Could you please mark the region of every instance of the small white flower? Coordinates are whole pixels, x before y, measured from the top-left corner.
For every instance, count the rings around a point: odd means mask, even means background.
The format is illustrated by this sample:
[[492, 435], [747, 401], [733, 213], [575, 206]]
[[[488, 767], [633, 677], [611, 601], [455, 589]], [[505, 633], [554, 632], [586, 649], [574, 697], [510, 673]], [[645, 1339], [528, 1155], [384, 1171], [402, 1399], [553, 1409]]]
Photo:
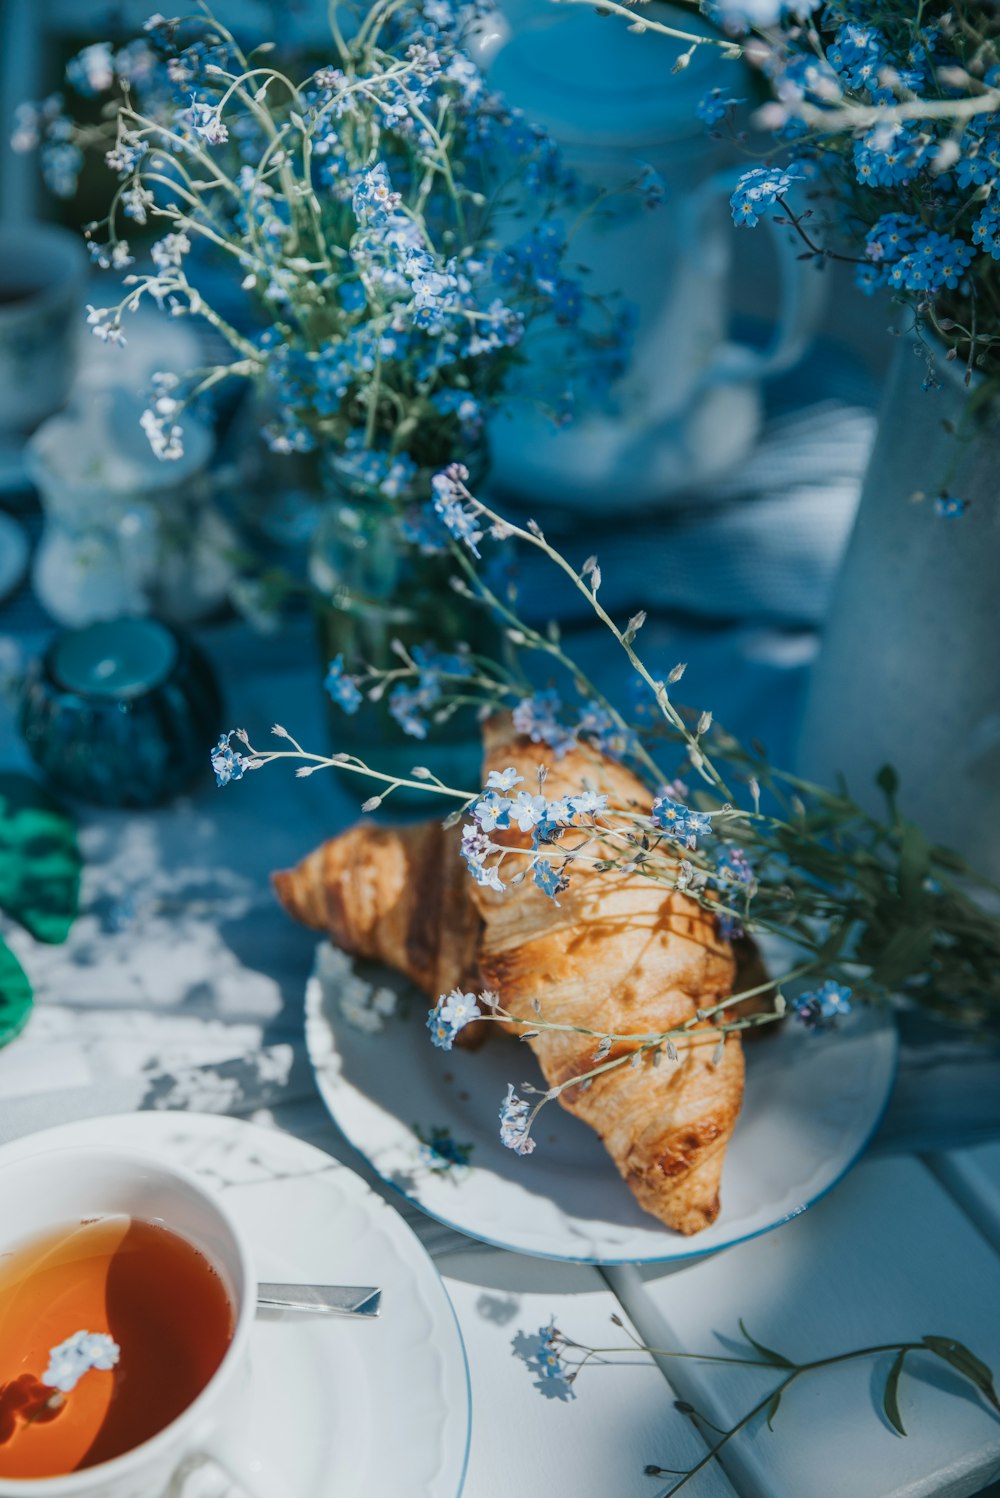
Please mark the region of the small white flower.
[[123, 210], [126, 216], [141, 225], [146, 225], [148, 218], [148, 210], [154, 202], [153, 194], [140, 182], [135, 182], [122, 195]]
[[108, 1371], [117, 1366], [120, 1356], [120, 1348], [109, 1335], [80, 1330], [50, 1351], [49, 1364], [41, 1380], [46, 1386], [67, 1393], [73, 1390], [82, 1376], [92, 1369]]
[[512, 1085], [508, 1083], [507, 1094], [501, 1105], [500, 1118], [500, 1135], [502, 1144], [522, 1156], [532, 1153], [535, 1148], [535, 1142], [529, 1135], [529, 1104], [516, 1094]]
[[96, 308], [87, 303], [87, 322], [95, 336], [102, 341], [121, 346], [125, 345], [126, 339], [119, 323], [114, 319], [114, 313], [109, 309]]
[[450, 1025], [456, 1032], [475, 1019], [480, 1017], [481, 1013], [475, 996], [471, 993], [464, 993], [456, 989], [441, 1000], [438, 1013], [440, 1018]]
[[228, 127], [223, 123], [219, 110], [205, 103], [193, 100], [186, 114], [187, 121], [194, 130], [199, 135], [210, 145], [224, 144], [229, 138]]
[[146, 409], [140, 417], [140, 424], [156, 457], [164, 461], [179, 460], [184, 454], [182, 429], [178, 424], [167, 425], [169, 418], [160, 416], [152, 409]]
[[510, 815], [522, 832], [528, 832], [545, 819], [547, 805], [545, 798], [539, 795], [532, 795], [525, 791], [521, 791], [511, 804]]
[[588, 791], [569, 796], [569, 804], [575, 813], [582, 815], [596, 815], [606, 811], [608, 803], [607, 795]]
[[515, 767], [509, 767], [501, 771], [490, 771], [485, 788], [507, 792], [523, 782], [523, 777], [518, 774]]
[[150, 253], [154, 263], [161, 272], [180, 267], [183, 257], [191, 250], [191, 242], [186, 233], [169, 233], [151, 246]]

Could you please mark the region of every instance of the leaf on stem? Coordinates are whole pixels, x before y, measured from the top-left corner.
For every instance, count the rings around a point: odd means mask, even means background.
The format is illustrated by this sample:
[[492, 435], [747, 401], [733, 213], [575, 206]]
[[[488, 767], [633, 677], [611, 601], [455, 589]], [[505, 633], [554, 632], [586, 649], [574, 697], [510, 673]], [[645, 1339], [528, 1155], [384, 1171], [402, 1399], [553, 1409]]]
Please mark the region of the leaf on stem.
[[873, 981], [890, 989], [898, 987], [907, 976], [920, 970], [926, 965], [934, 946], [935, 930], [933, 923], [928, 921], [918, 925], [901, 924], [887, 940], [873, 965], [872, 976]]
[[922, 1339], [925, 1346], [975, 1385], [994, 1408], [1000, 1411], [1000, 1402], [997, 1395], [991, 1369], [961, 1343], [951, 1338], [926, 1335]]
[[895, 1358], [887, 1378], [883, 1399], [883, 1408], [888, 1419], [899, 1434], [905, 1437], [907, 1433], [902, 1421], [898, 1403], [898, 1386], [906, 1355], [906, 1348], [901, 1348]]
[[906, 823], [901, 838], [898, 874], [898, 885], [901, 898], [905, 907], [919, 907], [923, 900], [925, 882], [931, 871], [931, 852], [929, 843], [919, 827], [911, 823]]
[[742, 1334], [749, 1344], [762, 1356], [774, 1365], [789, 1368], [798, 1366], [789, 1359], [776, 1351], [765, 1346], [753, 1338], [748, 1331], [742, 1319], [738, 1323]]
[[782, 1391], [779, 1389], [774, 1394], [767, 1407], [765, 1414], [766, 1420], [769, 1430], [773, 1430], [773, 1421], [778, 1411], [781, 1400]]

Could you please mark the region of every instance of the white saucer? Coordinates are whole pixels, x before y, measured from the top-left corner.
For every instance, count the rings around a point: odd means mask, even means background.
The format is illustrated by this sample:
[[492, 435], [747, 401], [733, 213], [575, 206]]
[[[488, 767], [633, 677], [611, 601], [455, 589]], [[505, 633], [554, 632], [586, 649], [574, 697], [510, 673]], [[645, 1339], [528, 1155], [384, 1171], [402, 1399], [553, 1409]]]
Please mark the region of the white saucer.
[[[355, 968], [349, 958], [325, 945], [322, 983], [314, 970], [306, 991], [306, 1040], [320, 1091], [336, 1124], [384, 1180], [442, 1223], [501, 1248], [560, 1260], [601, 1264], [657, 1263], [698, 1257], [766, 1232], [802, 1212], [835, 1185], [862, 1154], [881, 1120], [895, 1076], [898, 1048], [895, 1024], [886, 1011], [859, 1008], [829, 1032], [817, 1034], [792, 1021], [746, 1045], [747, 1079], [743, 1108], [726, 1157], [721, 1189], [722, 1211], [713, 1226], [688, 1239], [665, 1228], [638, 1206], [594, 1132], [556, 1104], [545, 1106], [535, 1127], [536, 1151], [523, 1158], [502, 1147], [497, 1118], [508, 1082], [542, 1079], [528, 1048], [503, 1035], [491, 1036], [478, 1052], [435, 1050], [425, 1026], [428, 1002], [396, 977], [370, 965]], [[374, 1034], [347, 1019], [340, 997], [356, 1015], [362, 977], [401, 993], [396, 1013]], [[426, 1147], [436, 1129], [443, 1143], [437, 1157]]]
[[219, 1191], [247, 1234], [260, 1279], [378, 1285], [384, 1290], [380, 1320], [362, 1325], [339, 1318], [262, 1318], [254, 1329], [252, 1390], [246, 1413], [246, 1451], [264, 1490], [288, 1498], [458, 1498], [464, 1479], [470, 1431], [470, 1391], [462, 1337], [443, 1284], [420, 1242], [397, 1214], [346, 1167], [293, 1136], [221, 1116], [155, 1112], [81, 1121], [35, 1134], [0, 1148], [0, 1164], [65, 1144], [117, 1145], [146, 1151], [204, 1176]]

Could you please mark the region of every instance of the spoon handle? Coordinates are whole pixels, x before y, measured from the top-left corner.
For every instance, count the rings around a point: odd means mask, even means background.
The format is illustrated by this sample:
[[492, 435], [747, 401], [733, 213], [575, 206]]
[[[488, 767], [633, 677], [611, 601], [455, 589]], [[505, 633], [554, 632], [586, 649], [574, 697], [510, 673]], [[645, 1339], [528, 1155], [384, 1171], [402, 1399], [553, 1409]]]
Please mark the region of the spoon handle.
[[380, 1312], [381, 1290], [376, 1287], [311, 1284], [289, 1284], [273, 1282], [263, 1282], [258, 1285], [257, 1303], [259, 1308], [355, 1316], [367, 1318], [377, 1317]]

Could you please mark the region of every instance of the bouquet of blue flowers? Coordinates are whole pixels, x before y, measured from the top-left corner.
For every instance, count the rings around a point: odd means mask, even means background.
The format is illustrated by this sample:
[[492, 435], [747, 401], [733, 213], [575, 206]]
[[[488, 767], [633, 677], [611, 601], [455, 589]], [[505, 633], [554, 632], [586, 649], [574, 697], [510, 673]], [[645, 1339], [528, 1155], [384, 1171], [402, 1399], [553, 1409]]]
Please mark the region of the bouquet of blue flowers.
[[747, 150], [739, 108], [749, 105], [752, 125], [772, 134], [764, 161], [745, 172], [731, 200], [735, 225], [753, 228], [766, 213], [788, 224], [801, 242], [803, 259], [852, 261], [858, 286], [869, 295], [883, 288], [910, 311], [910, 325], [926, 346], [925, 389], [934, 386], [937, 355], [964, 361], [967, 384], [977, 370], [994, 381], [1000, 352], [1000, 128], [1000, 15], [991, 3], [950, 4], [942, 0], [705, 0], [696, 8], [715, 30], [692, 32], [682, 66], [698, 47], [716, 46], [751, 63], [760, 81], [757, 99], [733, 98], [721, 86], [712, 89], [697, 111], [713, 133], [730, 135]]
[[[684, 69], [697, 51], [708, 48], [752, 66], [750, 88], [712, 88], [695, 110], [714, 135], [727, 136], [759, 161], [744, 174], [731, 198], [735, 225], [752, 228], [767, 214], [788, 224], [801, 243], [801, 255], [821, 268], [830, 259], [852, 262], [859, 287], [869, 296], [882, 288], [910, 312], [909, 327], [925, 343], [926, 389], [934, 386], [937, 356], [964, 362], [967, 384], [979, 372], [988, 395], [1000, 369], [1000, 12], [987, 0], [956, 5], [940, 0], [687, 0], [701, 24], [686, 30], [640, 8], [610, 0], [603, 8], [629, 19], [632, 30], [658, 33], [684, 43], [673, 70]], [[755, 147], [745, 128], [747, 114], [751, 127], [771, 134], [767, 147]]]
[[[773, 7], [772, 23], [746, 49], [767, 80], [775, 99], [757, 114], [757, 122], [770, 128], [784, 158], [780, 165], [758, 167], [744, 177], [732, 200], [735, 222], [752, 226], [761, 213], [779, 211], [803, 241], [803, 253], [821, 262], [832, 255], [855, 260], [857, 285], [869, 295], [884, 287], [911, 310], [917, 332], [931, 331], [950, 357], [963, 359], [969, 380], [975, 368], [994, 374], [1000, 341], [1000, 204], [992, 194], [1000, 173], [1000, 17], [992, 5], [949, 6], [943, 3], [868, 5], [852, 0]], [[750, 20], [749, 8], [723, 7], [728, 25]], [[927, 383], [933, 383], [933, 351], [929, 348]]]
[[[246, 49], [214, 17], [149, 18], [141, 37], [120, 48], [95, 43], [71, 62], [67, 76], [74, 91], [105, 101], [97, 123], [74, 124], [58, 98], [19, 109], [14, 145], [39, 148], [49, 185], [70, 194], [87, 151], [97, 148], [117, 180], [106, 221], [87, 228], [91, 251], [99, 266], [126, 272], [123, 299], [88, 311], [93, 333], [112, 343], [125, 340], [125, 314], [149, 298], [171, 315], [204, 318], [227, 341], [233, 358], [182, 377], [160, 376], [143, 423], [154, 450], [165, 460], [181, 455], [183, 409], [226, 379], [251, 378], [265, 389], [266, 439], [279, 453], [326, 447], [338, 453], [341, 473], [389, 500], [402, 496], [448, 461], [476, 450], [487, 413], [506, 385], [526, 332], [573, 328], [577, 375], [591, 387], [608, 383], [622, 368], [630, 315], [615, 299], [590, 299], [569, 257], [574, 231], [557, 214], [569, 205], [576, 221], [596, 206], [566, 169], [554, 141], [489, 88], [476, 60], [484, 0], [377, 0], [372, 6], [331, 6], [331, 55], [320, 67], [278, 66], [272, 42]], [[206, 251], [231, 272], [245, 299], [243, 316], [223, 316], [200, 277]], [[152, 268], [134, 271], [130, 236], [153, 227], [162, 231], [151, 245]], [[659, 196], [655, 174], [637, 172], [636, 186], [651, 203]]]

